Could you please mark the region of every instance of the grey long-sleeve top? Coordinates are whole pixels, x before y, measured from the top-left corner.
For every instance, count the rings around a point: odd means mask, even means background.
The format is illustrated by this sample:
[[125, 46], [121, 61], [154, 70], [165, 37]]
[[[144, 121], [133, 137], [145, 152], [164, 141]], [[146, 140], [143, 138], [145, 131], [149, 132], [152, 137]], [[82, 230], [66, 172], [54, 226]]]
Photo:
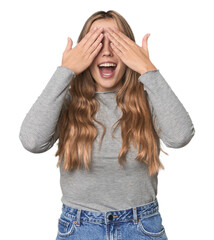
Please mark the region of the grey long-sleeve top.
[[[88, 172], [84, 169], [73, 169], [69, 172], [62, 170], [62, 163], [60, 166], [60, 184], [62, 192], [62, 196], [61, 200], [65, 205], [90, 211], [100, 211], [104, 212], [114, 210], [121, 210], [128, 209], [135, 206], [139, 206], [155, 200], [157, 195], [158, 173], [150, 177], [148, 173], [148, 167], [134, 159], [137, 155], [137, 150], [130, 145], [131, 148], [126, 155], [127, 164], [124, 164], [124, 169], [119, 166], [118, 157], [121, 147], [121, 135], [120, 124], [115, 133], [116, 139], [112, 139], [110, 130], [112, 125], [121, 117], [121, 111], [116, 102], [116, 91], [97, 91], [95, 95], [101, 105], [96, 115], [96, 119], [102, 122], [106, 127], [106, 133], [103, 139], [100, 151], [98, 149], [99, 141], [102, 135], [102, 129], [100, 125], [95, 122], [97, 128], [99, 133], [93, 145], [91, 170]], [[24, 148], [33, 153], [41, 153], [50, 149], [58, 139], [58, 135], [56, 127], [64, 99], [68, 94], [69, 85], [75, 75], [71, 69], [59, 65], [44, 89], [25, 117], [20, 128], [19, 138]], [[165, 145], [170, 148], [180, 148], [188, 144], [194, 135], [195, 131], [192, 121], [188, 113], [171, 88], [161, 74], [159, 70], [147, 71], [137, 79], [144, 84], [144, 89], [147, 93], [147, 97], [152, 116], [157, 118], [154, 125], [156, 130], [161, 129], [159, 136]]]

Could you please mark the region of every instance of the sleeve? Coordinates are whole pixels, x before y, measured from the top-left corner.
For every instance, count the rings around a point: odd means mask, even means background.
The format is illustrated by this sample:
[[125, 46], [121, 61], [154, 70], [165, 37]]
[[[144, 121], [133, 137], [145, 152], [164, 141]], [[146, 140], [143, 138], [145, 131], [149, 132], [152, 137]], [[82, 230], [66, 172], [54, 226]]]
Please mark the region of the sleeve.
[[[144, 89], [147, 93], [147, 98], [151, 112], [154, 125], [154, 127], [160, 138], [167, 147], [174, 148], [179, 148], [183, 147], [188, 144], [194, 135], [195, 131], [194, 126], [190, 117], [188, 113], [182, 104], [169, 85], [163, 77], [158, 69], [156, 70], [148, 71], [142, 74], [137, 80], [144, 84]], [[158, 134], [158, 129], [160, 131]]]
[[51, 148], [58, 138], [57, 124], [58, 120], [63, 104], [65, 97], [67, 98], [67, 95], [71, 80], [75, 77], [75, 73], [69, 68], [62, 66], [58, 66], [56, 70], [49, 81], [46, 86], [29, 111], [26, 115], [21, 125], [19, 134], [19, 138], [24, 148], [29, 151], [33, 153], [41, 153], [46, 151]]

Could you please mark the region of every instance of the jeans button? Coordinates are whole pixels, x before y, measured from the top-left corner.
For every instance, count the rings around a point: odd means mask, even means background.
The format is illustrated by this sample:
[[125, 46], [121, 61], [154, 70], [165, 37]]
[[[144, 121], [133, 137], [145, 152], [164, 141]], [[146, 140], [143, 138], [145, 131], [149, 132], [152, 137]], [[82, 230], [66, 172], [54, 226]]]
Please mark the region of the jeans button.
[[110, 214], [108, 217], [109, 220], [112, 220], [113, 218], [112, 214], [111, 216]]

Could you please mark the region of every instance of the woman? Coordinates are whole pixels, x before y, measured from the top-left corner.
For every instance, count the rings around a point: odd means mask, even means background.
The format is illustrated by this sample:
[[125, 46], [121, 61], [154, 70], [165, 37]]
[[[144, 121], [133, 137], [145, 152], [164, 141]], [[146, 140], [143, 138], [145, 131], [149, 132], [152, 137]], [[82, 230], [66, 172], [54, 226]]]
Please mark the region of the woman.
[[159, 158], [160, 149], [165, 153], [160, 146], [160, 138], [168, 148], [181, 148], [189, 143], [195, 132], [194, 126], [188, 113], [159, 71], [153, 64], [149, 58], [148, 41], [149, 34], [144, 36], [141, 47], [137, 45], [131, 29], [126, 20], [117, 11], [98, 11], [89, 17], [82, 29], [76, 46], [72, 49], [73, 43], [69, 37], [62, 59], [62, 64], [58, 67], [43, 91], [26, 116], [22, 124], [19, 137], [25, 149], [34, 153], [40, 153], [49, 150], [58, 139], [58, 150], [56, 154], [59, 158], [57, 165], [60, 169], [60, 181], [62, 192], [62, 212], [58, 222], [58, 228], [57, 239], [122, 239], [159, 239], [166, 240], [167, 236], [161, 218], [157, 196], [157, 182], [158, 171], [164, 168]]

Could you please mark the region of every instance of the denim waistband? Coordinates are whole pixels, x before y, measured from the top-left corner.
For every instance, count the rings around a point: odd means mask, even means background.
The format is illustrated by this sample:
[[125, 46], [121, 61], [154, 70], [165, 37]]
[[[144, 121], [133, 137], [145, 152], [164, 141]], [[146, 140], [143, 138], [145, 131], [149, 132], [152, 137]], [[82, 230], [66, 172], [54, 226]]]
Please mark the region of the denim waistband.
[[106, 224], [114, 222], [126, 222], [132, 220], [134, 220], [134, 224], [137, 224], [138, 218], [141, 218], [145, 216], [153, 214], [159, 211], [159, 204], [156, 197], [156, 199], [155, 200], [146, 204], [123, 210], [119, 210], [103, 212], [88, 211], [86, 210], [74, 208], [68, 206], [63, 203], [62, 208], [62, 213], [69, 218], [70, 218], [77, 221], [77, 225], [79, 225], [81, 221], [97, 223], [104, 223]]

